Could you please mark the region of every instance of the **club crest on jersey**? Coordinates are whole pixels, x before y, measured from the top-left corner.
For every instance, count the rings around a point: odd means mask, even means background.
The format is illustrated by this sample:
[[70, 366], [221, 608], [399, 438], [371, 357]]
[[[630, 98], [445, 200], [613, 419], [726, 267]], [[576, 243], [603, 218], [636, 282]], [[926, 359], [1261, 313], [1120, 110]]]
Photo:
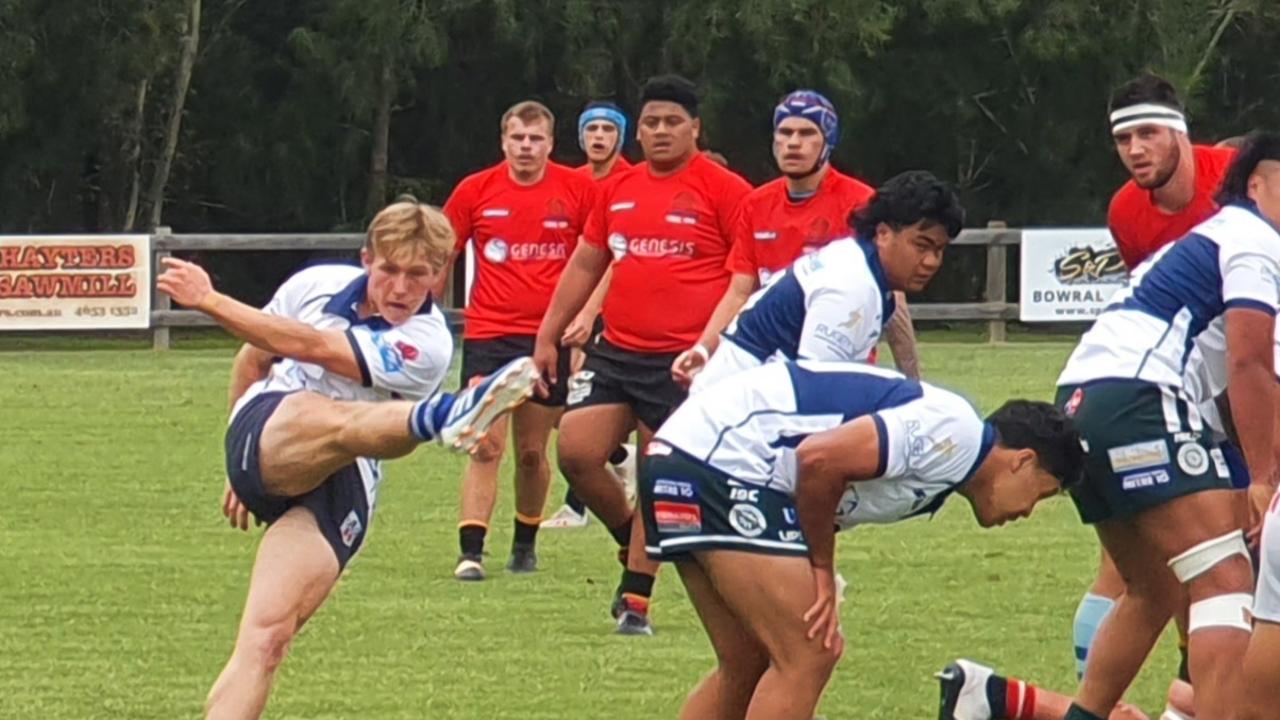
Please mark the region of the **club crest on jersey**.
[[340, 537], [344, 545], [350, 549], [363, 531], [363, 527], [358, 515], [355, 510], [351, 510], [347, 515], [340, 527]]
[[819, 216], [812, 219], [810, 223], [806, 226], [803, 243], [806, 247], [810, 247], [815, 250], [831, 239], [832, 235], [831, 224], [828, 218]]
[[547, 208], [547, 216], [542, 220], [542, 225], [545, 229], [554, 230], [559, 230], [568, 229], [571, 225], [570, 219], [564, 204], [559, 198], [554, 198], [549, 201]]
[[394, 346], [399, 352], [401, 357], [406, 361], [414, 361], [419, 357], [420, 353], [416, 347], [402, 340], [396, 340]]
[[696, 200], [692, 193], [686, 192], [680, 192], [673, 198], [672, 203], [665, 215], [666, 222], [681, 225], [696, 225], [700, 219], [696, 207]]
[[753, 505], [745, 504], [737, 504], [731, 508], [728, 517], [730, 526], [742, 536], [748, 538], [755, 538], [764, 533], [768, 528], [767, 521], [762, 511]]
[[510, 248], [506, 241], [499, 238], [492, 238], [485, 244], [483, 252], [486, 259], [494, 263], [503, 263], [508, 259]]

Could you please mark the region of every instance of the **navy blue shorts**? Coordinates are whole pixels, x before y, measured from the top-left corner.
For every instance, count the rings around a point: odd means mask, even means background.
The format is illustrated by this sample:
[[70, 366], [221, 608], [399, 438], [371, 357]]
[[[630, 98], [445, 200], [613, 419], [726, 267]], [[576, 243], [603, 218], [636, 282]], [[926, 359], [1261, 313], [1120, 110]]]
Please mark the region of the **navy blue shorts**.
[[1241, 449], [1233, 442], [1229, 440], [1222, 442], [1219, 446], [1230, 474], [1232, 486], [1236, 489], [1248, 489], [1250, 482], [1250, 476]]
[[282, 392], [265, 392], [249, 400], [232, 421], [225, 436], [226, 467], [228, 479], [237, 496], [256, 518], [267, 524], [274, 522], [295, 506], [305, 507], [315, 516], [318, 526], [335, 553], [341, 569], [345, 566], [361, 547], [368, 528], [370, 509], [363, 479], [356, 464], [347, 465], [331, 475], [320, 485], [304, 495], [292, 497], [274, 494], [265, 489], [260, 470], [259, 443], [263, 428], [280, 403], [290, 393]]

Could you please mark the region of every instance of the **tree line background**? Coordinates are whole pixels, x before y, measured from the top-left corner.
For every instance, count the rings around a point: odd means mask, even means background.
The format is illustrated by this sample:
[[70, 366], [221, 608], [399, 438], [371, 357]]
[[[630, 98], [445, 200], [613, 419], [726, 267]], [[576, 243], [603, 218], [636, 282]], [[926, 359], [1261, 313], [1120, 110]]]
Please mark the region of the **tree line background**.
[[[640, 85], [652, 74], [674, 70], [694, 79], [702, 89], [705, 144], [727, 156], [732, 167], [756, 184], [775, 176], [770, 150], [771, 109], [783, 92], [809, 86], [828, 94], [841, 112], [842, 129], [834, 164], [875, 184], [904, 169], [925, 168], [957, 184], [974, 227], [999, 219], [1012, 226], [1101, 225], [1110, 193], [1126, 178], [1109, 141], [1105, 108], [1110, 89], [1144, 69], [1162, 73], [1181, 89], [1188, 104], [1193, 139], [1210, 141], [1256, 128], [1278, 128], [1280, 4], [1272, 0], [296, 0], [0, 0], [0, 233], [145, 231], [166, 224], [178, 231], [262, 232], [360, 230], [375, 209], [402, 191], [440, 205], [459, 178], [500, 159], [498, 119], [505, 107], [524, 98], [542, 99], [558, 115], [556, 160], [579, 164], [575, 117], [588, 99], [613, 99], [634, 115]], [[961, 261], [934, 285], [952, 301], [977, 292], [976, 263]], [[259, 270], [245, 272], [276, 274], [292, 259], [275, 255]]]

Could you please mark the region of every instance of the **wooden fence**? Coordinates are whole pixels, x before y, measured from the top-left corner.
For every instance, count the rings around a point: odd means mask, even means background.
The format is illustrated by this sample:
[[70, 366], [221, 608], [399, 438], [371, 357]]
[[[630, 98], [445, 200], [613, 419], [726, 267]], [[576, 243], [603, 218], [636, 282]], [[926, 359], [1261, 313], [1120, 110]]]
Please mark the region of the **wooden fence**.
[[[1006, 321], [1018, 319], [1018, 303], [1010, 303], [1007, 297], [1007, 247], [1021, 244], [1021, 231], [993, 223], [988, 229], [965, 229], [951, 245], [986, 246], [985, 290], [982, 303], [919, 303], [910, 305], [913, 320], [987, 321], [988, 337], [992, 343], [1006, 340]], [[162, 227], [152, 238], [153, 265], [158, 275], [161, 259], [175, 252], [202, 251], [349, 250], [359, 249], [364, 241], [364, 234], [249, 234], [233, 235], [211, 234], [172, 234]], [[167, 350], [171, 345], [170, 328], [210, 326], [215, 322], [197, 311], [172, 309], [169, 297], [153, 289], [151, 320], [154, 349]], [[460, 309], [450, 308], [445, 311], [453, 327], [461, 326]]]

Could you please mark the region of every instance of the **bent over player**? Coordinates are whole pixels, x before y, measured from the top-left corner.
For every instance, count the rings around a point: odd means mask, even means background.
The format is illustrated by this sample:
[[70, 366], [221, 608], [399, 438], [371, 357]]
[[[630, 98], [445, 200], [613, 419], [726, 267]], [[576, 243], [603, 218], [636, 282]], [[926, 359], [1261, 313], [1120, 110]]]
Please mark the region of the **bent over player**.
[[1044, 402], [1010, 401], [984, 421], [966, 401], [954, 393], [861, 363], [774, 362], [728, 377], [687, 400], [658, 431], [642, 462], [640, 489], [648, 552], [655, 558], [674, 562], [713, 646], [718, 665], [689, 695], [680, 718], [810, 719], [842, 651], [834, 567], [834, 531], [867, 523], [889, 523], [936, 511], [952, 493], [967, 498], [981, 526], [990, 526], [1030, 515], [1034, 506], [1073, 481], [1082, 455], [1078, 437], [1060, 411]]
[[207, 699], [208, 718], [259, 718], [275, 673], [294, 635], [324, 602], [347, 563], [360, 549], [369, 528], [382, 475], [379, 460], [405, 456], [423, 442], [437, 440], [454, 449], [473, 450], [492, 423], [531, 394], [537, 377], [530, 358], [517, 359], [457, 396], [437, 393], [452, 354], [452, 340], [442, 314], [431, 303], [428, 292], [448, 258], [454, 237], [442, 213], [414, 202], [401, 202], [384, 209], [372, 220], [361, 256], [363, 267], [321, 264], [298, 273], [284, 283], [264, 310], [256, 310], [214, 290], [207, 274], [195, 264], [169, 258], [156, 286], [180, 303], [203, 312], [246, 343], [236, 356], [229, 395], [233, 406], [226, 442], [227, 491], [223, 510], [245, 528], [248, 512], [269, 525], [259, 547], [235, 648]]
[[837, 240], [800, 259], [754, 296], [724, 332], [723, 339], [702, 371], [693, 376], [692, 391], [697, 392], [730, 375], [774, 358], [850, 361], [868, 361], [895, 312], [894, 295], [901, 291], [919, 292], [940, 268], [946, 247], [960, 232], [965, 214], [953, 190], [928, 172], [912, 171], [895, 176], [879, 188], [869, 203], [853, 214], [852, 223], [855, 236]]

